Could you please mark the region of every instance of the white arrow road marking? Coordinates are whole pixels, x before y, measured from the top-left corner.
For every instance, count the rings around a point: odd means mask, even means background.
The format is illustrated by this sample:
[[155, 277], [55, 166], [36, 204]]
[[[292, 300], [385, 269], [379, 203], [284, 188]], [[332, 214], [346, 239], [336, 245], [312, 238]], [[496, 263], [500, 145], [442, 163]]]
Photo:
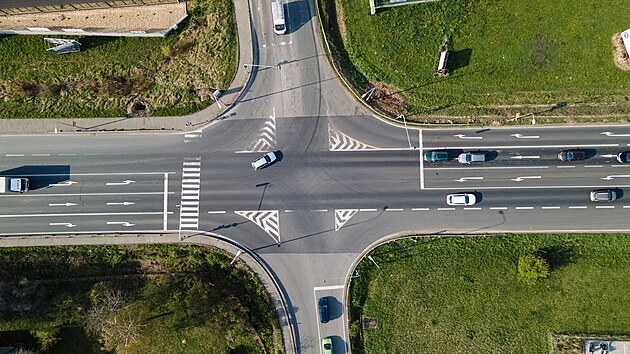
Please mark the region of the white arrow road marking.
[[604, 155], [600, 155], [600, 157], [609, 158], [613, 158], [617, 156], [614, 154], [606, 154]]
[[121, 225], [125, 227], [130, 227], [136, 225], [128, 222], [121, 222], [115, 221], [113, 222], [107, 222], [107, 225]]
[[630, 175], [609, 175], [609, 176], [602, 178], [599, 179], [606, 180], [611, 180], [615, 178], [630, 178]]
[[483, 137], [479, 136], [470, 137], [463, 134], [457, 134], [452, 136], [457, 137], [461, 139], [483, 139]]
[[523, 176], [519, 177], [510, 180], [517, 182], [520, 182], [526, 179], [540, 179], [543, 177], [539, 176]]
[[58, 206], [67, 206], [65, 207], [71, 206], [75, 206], [78, 204], [72, 203], [49, 203], [50, 208], [51, 207]]
[[65, 186], [69, 186], [73, 184], [74, 184], [78, 183], [74, 181], [67, 181], [63, 182], [54, 184], [49, 184], [48, 187], [56, 187]]
[[135, 183], [135, 181], [131, 180], [126, 180], [122, 182], [112, 182], [106, 183], [107, 186], [122, 185], [128, 185], [132, 183]]
[[464, 182], [470, 180], [483, 180], [483, 177], [463, 177], [453, 181], [460, 182]]
[[70, 228], [76, 227], [77, 225], [70, 223], [49, 223], [49, 226], [64, 226]]
[[510, 158], [515, 159], [525, 159], [523, 158], [532, 159], [537, 159], [541, 157], [537, 155], [525, 156], [517, 155], [519, 156], [513, 156]]
[[604, 135], [605, 135], [609, 137], [630, 137], [630, 134], [616, 134], [612, 132], [606, 131], [608, 132], [603, 132], [599, 134]]
[[124, 201], [126, 202], [109, 202], [105, 204], [109, 206], [114, 205], [121, 205], [125, 206], [132, 205], [136, 204], [132, 202], [128, 202]]
[[534, 135], [528, 136], [518, 133], [514, 133], [516, 134], [511, 134], [510, 136], [520, 139], [538, 139], [539, 137], [538, 135]]

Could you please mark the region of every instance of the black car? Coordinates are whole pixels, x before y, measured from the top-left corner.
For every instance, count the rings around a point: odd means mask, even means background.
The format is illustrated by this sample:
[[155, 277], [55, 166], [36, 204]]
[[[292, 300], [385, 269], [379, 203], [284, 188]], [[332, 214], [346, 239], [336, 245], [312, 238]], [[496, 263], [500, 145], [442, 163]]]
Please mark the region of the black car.
[[321, 324], [322, 323], [326, 323], [329, 321], [328, 308], [328, 299], [325, 297], [323, 297], [318, 299], [318, 310]]
[[446, 161], [450, 159], [450, 155], [448, 151], [440, 150], [433, 150], [431, 151], [426, 151], [424, 154], [424, 160], [428, 162], [431, 162]]
[[626, 152], [622, 152], [617, 155], [617, 160], [621, 163], [630, 163], [630, 151], [624, 151]]
[[558, 155], [558, 159], [561, 161], [577, 161], [586, 159], [586, 152], [583, 150], [564, 150], [566, 151], [561, 151]]

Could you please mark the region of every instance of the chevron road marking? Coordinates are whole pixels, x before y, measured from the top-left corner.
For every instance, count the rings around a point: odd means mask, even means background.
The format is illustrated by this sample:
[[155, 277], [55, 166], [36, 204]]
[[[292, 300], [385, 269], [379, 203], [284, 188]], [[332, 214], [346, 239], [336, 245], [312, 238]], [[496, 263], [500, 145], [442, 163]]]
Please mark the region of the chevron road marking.
[[341, 132], [334, 130], [329, 123], [328, 127], [329, 135], [329, 151], [342, 151], [365, 150], [373, 150], [378, 148], [364, 143], [357, 140]]
[[337, 231], [346, 223], [357, 213], [359, 212], [359, 209], [335, 209], [335, 231]]
[[194, 158], [184, 158], [182, 174], [182, 187], [180, 203], [180, 213], [179, 230], [184, 229], [191, 229], [198, 230], [199, 220], [200, 181], [201, 165], [201, 157]]
[[279, 217], [278, 210], [258, 210], [256, 211], [234, 211], [234, 213], [243, 217], [251, 221], [261, 228], [279, 245], [281, 244], [280, 232]]
[[265, 122], [259, 133], [258, 138], [251, 146], [250, 148], [242, 151], [237, 151], [237, 153], [262, 152], [266, 152], [274, 150], [277, 140], [276, 130], [276, 126], [275, 107], [272, 114]]

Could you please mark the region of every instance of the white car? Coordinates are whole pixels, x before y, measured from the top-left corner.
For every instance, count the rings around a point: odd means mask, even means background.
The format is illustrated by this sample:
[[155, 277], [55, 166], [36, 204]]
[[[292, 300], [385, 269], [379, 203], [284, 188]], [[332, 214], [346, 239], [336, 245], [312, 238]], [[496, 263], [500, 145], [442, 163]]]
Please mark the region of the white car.
[[486, 161], [486, 157], [485, 153], [481, 152], [466, 152], [458, 155], [458, 159], [457, 157], [458, 162], [465, 164], [469, 164], [479, 162], [484, 162]]
[[451, 194], [447, 195], [446, 200], [447, 204], [451, 206], [469, 206], [473, 205], [477, 202], [476, 197], [473, 193], [460, 193], [458, 194]]
[[252, 166], [254, 170], [257, 170], [268, 166], [277, 160], [277, 155], [273, 152], [268, 152], [268, 153], [260, 157], [251, 163]]

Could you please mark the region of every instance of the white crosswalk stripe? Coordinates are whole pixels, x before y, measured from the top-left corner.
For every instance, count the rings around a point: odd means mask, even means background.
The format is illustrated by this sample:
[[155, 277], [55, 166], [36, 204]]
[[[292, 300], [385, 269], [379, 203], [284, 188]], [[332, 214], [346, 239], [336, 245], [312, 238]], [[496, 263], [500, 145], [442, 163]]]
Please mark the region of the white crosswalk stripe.
[[183, 163], [182, 174], [182, 187], [180, 205], [180, 216], [179, 229], [198, 229], [199, 221], [200, 180], [201, 164], [201, 157], [195, 158], [185, 158]]
[[367, 144], [366, 144], [355, 139], [341, 132], [337, 131], [328, 124], [329, 138], [329, 151], [345, 151], [362, 150], [366, 150], [379, 149], [375, 147]]
[[187, 133], [184, 136], [184, 143], [189, 143], [195, 141], [200, 141], [200, 138], [202, 138], [202, 130], [197, 130], [199, 131], [195, 131]]
[[348, 221], [356, 214], [359, 212], [359, 209], [335, 209], [335, 231], [337, 231]]
[[277, 244], [281, 244], [279, 219], [278, 210], [259, 210], [255, 211], [235, 211], [236, 214], [241, 216], [253, 222], [271, 236]]
[[272, 116], [267, 119], [264, 124], [259, 134], [257, 140], [247, 149], [240, 152], [266, 152], [274, 150], [276, 145], [276, 119]]

